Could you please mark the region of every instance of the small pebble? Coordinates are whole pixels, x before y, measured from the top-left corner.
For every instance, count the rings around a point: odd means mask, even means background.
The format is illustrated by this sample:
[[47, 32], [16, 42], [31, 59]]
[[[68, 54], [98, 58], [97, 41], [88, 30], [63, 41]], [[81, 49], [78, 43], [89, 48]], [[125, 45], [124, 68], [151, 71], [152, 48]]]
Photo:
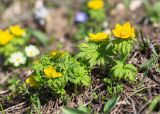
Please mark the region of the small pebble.
[[129, 6], [130, 11], [134, 11], [139, 8], [142, 4], [142, 0], [132, 0]]

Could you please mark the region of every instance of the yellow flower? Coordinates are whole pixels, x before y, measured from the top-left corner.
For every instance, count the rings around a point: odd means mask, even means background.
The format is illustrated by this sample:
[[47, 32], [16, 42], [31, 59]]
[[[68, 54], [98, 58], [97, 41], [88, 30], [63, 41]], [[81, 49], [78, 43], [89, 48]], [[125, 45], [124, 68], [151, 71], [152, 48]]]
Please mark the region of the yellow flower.
[[10, 26], [9, 28], [12, 34], [16, 35], [17, 36], [24, 36], [25, 34], [25, 30], [20, 27], [21, 26], [15, 25], [14, 26]]
[[37, 64], [41, 63], [37, 60], [33, 61], [33, 64]]
[[90, 0], [87, 4], [88, 8], [96, 10], [98, 9], [102, 9], [104, 6], [104, 1], [102, 0]]
[[8, 30], [2, 31], [4, 30], [0, 30], [0, 45], [4, 45], [8, 43], [13, 39], [13, 35], [10, 34]]
[[63, 75], [59, 72], [56, 72], [56, 69], [54, 67], [50, 66], [48, 66], [48, 67], [44, 69], [44, 72], [47, 78], [52, 78], [61, 77]]
[[124, 38], [124, 39], [136, 37], [135, 36], [134, 28], [132, 28], [129, 22], [126, 22], [125, 24], [121, 26], [120, 24], [116, 24], [116, 28], [112, 31], [115, 37], [120, 38]]
[[56, 56], [57, 52], [59, 51], [56, 50], [52, 50], [54, 51], [50, 52], [50, 55], [55, 56]]
[[25, 80], [26, 84], [31, 85], [29, 86], [34, 87], [38, 86], [38, 84], [34, 78], [34, 76], [32, 75], [30, 76]]
[[103, 32], [102, 32], [95, 34], [89, 33], [90, 40], [95, 42], [99, 42], [106, 41], [109, 37], [109, 35]]
[[54, 57], [60, 57], [61, 56], [62, 58], [65, 53], [65, 51], [62, 51], [54, 50], [50, 52], [50, 55]]

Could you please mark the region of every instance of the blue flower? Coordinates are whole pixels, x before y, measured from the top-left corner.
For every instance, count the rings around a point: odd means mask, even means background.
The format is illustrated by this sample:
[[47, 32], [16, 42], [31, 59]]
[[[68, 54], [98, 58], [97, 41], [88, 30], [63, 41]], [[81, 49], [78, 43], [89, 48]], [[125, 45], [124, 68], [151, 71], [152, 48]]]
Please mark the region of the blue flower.
[[75, 21], [78, 22], [82, 23], [87, 21], [88, 20], [88, 16], [85, 12], [79, 11], [81, 12], [77, 12], [75, 16]]

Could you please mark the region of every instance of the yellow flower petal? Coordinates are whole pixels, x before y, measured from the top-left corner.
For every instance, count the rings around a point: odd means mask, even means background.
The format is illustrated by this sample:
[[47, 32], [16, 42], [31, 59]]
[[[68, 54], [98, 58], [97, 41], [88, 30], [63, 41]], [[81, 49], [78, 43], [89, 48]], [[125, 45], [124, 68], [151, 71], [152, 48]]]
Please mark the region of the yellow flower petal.
[[13, 39], [13, 35], [10, 34], [8, 30], [2, 31], [4, 30], [0, 30], [0, 45], [4, 45], [8, 43]]
[[120, 24], [116, 24], [116, 28], [117, 30], [121, 30], [123, 28]]
[[89, 37], [91, 38], [95, 37], [95, 35], [91, 33], [89, 33]]
[[25, 30], [20, 27], [21, 26], [15, 25], [14, 26], [10, 26], [9, 28], [12, 34], [16, 35], [17, 36], [21, 36], [25, 35]]
[[34, 76], [32, 75], [30, 76], [25, 80], [26, 84], [31, 85], [29, 86], [34, 87], [38, 86], [38, 84], [34, 78]]
[[44, 72], [47, 78], [52, 78], [53, 73], [55, 72], [55, 68], [51, 66], [48, 66], [48, 67], [44, 69]]
[[50, 54], [53, 56], [56, 56], [57, 52], [55, 49], [54, 52], [53, 50]]
[[59, 57], [57, 58], [62, 57], [65, 55], [66, 51], [52, 50], [54, 51], [50, 52], [50, 55], [53, 57]]
[[113, 34], [116, 36], [121, 36], [118, 34], [120, 33], [115, 30], [112, 30]]
[[53, 78], [60, 77], [63, 75], [59, 72], [56, 72], [56, 69], [52, 66], [48, 66], [48, 67], [44, 69], [44, 71], [45, 77], [49, 78]]
[[108, 38], [109, 40], [109, 35], [103, 32], [102, 32], [95, 34], [89, 33], [90, 40], [96, 42], [102, 42], [107, 40]]
[[90, 0], [87, 4], [88, 8], [96, 10], [98, 9], [102, 9], [104, 6], [104, 1], [102, 0]]
[[134, 38], [135, 36], [135, 32], [133, 28], [131, 30], [131, 34]]
[[127, 30], [131, 29], [131, 26], [129, 22], [127, 22], [123, 25], [123, 29], [124, 28]]
[[60, 77], [63, 75], [59, 72], [56, 72], [53, 77], [53, 78]]

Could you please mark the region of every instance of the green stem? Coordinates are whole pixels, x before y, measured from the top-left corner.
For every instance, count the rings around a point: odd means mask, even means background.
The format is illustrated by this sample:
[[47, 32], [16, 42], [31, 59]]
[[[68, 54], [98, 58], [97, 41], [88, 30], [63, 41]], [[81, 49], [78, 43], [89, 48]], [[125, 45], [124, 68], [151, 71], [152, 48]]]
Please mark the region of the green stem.
[[5, 114], [4, 111], [2, 104], [0, 104], [1, 113], [4, 114]]
[[129, 55], [129, 53], [124, 54], [126, 55], [122, 55], [122, 62], [125, 64]]

